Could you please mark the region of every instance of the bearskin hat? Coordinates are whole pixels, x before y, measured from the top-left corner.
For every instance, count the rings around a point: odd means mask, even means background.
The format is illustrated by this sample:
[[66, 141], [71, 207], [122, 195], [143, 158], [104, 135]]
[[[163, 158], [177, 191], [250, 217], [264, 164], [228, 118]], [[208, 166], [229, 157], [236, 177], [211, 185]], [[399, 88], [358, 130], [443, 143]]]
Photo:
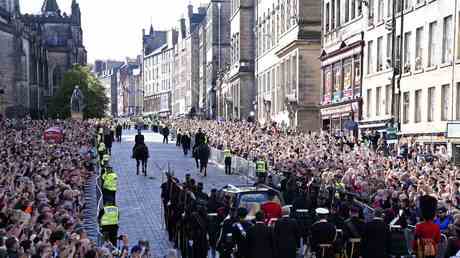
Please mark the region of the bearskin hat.
[[425, 195], [420, 197], [420, 207], [422, 218], [425, 220], [433, 220], [435, 216], [436, 212], [437, 204], [437, 199], [434, 197], [429, 195]]

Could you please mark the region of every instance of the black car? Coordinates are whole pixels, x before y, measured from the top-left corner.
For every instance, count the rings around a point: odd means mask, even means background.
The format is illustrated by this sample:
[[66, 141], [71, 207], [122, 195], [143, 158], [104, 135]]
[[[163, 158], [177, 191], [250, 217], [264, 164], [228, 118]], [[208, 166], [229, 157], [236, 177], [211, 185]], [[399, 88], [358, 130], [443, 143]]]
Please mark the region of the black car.
[[229, 203], [231, 207], [238, 208], [243, 207], [247, 209], [249, 213], [248, 216], [249, 218], [253, 218], [256, 212], [260, 210], [260, 205], [268, 201], [268, 197], [270, 192], [275, 195], [275, 201], [279, 203], [282, 207], [284, 205], [284, 201], [280, 192], [270, 187], [264, 185], [262, 186], [254, 186], [250, 185], [240, 186], [228, 185], [221, 188], [218, 192], [218, 196], [219, 200], [223, 203]]

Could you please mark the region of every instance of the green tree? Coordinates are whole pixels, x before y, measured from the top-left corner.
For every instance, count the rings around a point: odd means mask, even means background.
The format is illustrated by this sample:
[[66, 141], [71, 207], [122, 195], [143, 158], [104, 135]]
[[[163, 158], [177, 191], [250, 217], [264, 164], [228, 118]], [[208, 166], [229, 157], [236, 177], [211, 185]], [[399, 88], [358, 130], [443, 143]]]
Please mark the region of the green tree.
[[79, 65], [75, 65], [71, 70], [67, 71], [64, 75], [60, 86], [56, 94], [52, 98], [50, 102], [49, 112], [49, 116], [57, 118], [70, 118], [71, 114], [70, 109], [70, 100], [75, 86], [78, 85], [84, 96], [85, 107], [83, 111], [84, 118], [100, 118], [105, 116], [105, 112], [109, 103], [109, 99], [105, 94], [105, 90], [100, 82], [90, 71], [88, 67]]

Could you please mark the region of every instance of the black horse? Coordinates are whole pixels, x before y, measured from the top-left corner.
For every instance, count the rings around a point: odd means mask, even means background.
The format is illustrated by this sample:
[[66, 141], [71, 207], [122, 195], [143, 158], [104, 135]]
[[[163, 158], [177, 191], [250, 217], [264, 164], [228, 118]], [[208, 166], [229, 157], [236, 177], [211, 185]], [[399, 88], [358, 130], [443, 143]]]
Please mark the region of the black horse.
[[137, 167], [137, 175], [139, 175], [139, 167], [142, 163], [142, 174], [143, 172], [144, 176], [147, 176], [147, 163], [149, 156], [149, 151], [147, 145], [144, 143], [139, 143], [135, 145], [133, 149], [133, 158], [136, 159]]

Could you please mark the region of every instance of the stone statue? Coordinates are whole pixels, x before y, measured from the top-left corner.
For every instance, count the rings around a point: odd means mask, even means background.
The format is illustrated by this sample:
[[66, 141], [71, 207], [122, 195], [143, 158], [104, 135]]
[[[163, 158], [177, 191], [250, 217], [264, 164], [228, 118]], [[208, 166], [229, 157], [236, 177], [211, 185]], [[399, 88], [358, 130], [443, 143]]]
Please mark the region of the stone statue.
[[78, 85], [76, 85], [73, 91], [71, 98], [71, 112], [74, 113], [82, 113], [85, 106], [84, 101], [84, 97]]

